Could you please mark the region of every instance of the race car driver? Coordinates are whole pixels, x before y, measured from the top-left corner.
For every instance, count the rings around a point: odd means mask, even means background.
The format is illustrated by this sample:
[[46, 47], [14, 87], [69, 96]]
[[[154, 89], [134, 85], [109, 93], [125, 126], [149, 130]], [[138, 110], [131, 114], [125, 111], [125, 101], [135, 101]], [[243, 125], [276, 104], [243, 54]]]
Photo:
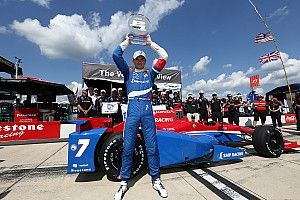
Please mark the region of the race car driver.
[[151, 69], [145, 69], [146, 59], [146, 54], [142, 51], [136, 51], [133, 55], [133, 61], [134, 67], [129, 68], [122, 55], [131, 42], [128, 36], [126, 38], [113, 52], [113, 59], [119, 69], [124, 77], [124, 82], [126, 85], [128, 97], [128, 106], [127, 115], [124, 132], [124, 147], [122, 157], [122, 164], [120, 174], [121, 180], [121, 185], [114, 197], [116, 200], [122, 198], [128, 189], [127, 182], [130, 180], [133, 156], [138, 128], [141, 125], [145, 141], [147, 153], [149, 173], [152, 179], [152, 186], [158, 192], [161, 197], [166, 198], [168, 195], [166, 190], [162, 184], [160, 178], [160, 172], [159, 170], [160, 164], [156, 133], [156, 127], [153, 115], [151, 96], [152, 96], [152, 86], [157, 75], [162, 70], [166, 63], [168, 55], [164, 49], [151, 40], [150, 36], [148, 35], [147, 45], [149, 46], [158, 54], [159, 58]]

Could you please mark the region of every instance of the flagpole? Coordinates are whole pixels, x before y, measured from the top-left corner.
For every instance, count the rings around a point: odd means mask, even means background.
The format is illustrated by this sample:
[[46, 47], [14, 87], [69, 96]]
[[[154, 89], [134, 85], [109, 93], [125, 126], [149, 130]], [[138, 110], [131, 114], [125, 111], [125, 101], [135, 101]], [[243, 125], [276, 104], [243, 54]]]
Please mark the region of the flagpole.
[[[273, 41], [276, 49], [279, 53], [279, 56], [282, 66], [285, 76], [286, 82], [287, 84], [290, 97], [290, 101], [292, 105], [293, 103], [292, 94], [290, 86], [288, 79], [287, 73], [283, 62], [282, 57], [281, 57], [279, 48], [274, 36], [272, 33], [271, 29], [269, 27], [264, 19], [258, 11], [256, 7], [251, 0], [248, 0], [253, 7], [254, 9], [258, 15], [260, 19], [263, 23], [267, 30], [273, 38]], [[294, 111], [293, 107], [292, 108]]]

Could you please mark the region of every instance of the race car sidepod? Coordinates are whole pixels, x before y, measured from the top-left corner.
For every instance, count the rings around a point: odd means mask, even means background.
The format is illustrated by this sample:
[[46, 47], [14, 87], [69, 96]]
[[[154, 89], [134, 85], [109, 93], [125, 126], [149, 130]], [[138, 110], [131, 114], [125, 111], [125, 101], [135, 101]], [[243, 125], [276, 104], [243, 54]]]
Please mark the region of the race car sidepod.
[[96, 167], [94, 158], [96, 148], [98, 143], [105, 132], [107, 128], [96, 128], [98, 129], [93, 129], [86, 131], [81, 132], [81, 131], [76, 132], [72, 133], [69, 135], [68, 152], [68, 173], [75, 173], [92, 172], [96, 171]]

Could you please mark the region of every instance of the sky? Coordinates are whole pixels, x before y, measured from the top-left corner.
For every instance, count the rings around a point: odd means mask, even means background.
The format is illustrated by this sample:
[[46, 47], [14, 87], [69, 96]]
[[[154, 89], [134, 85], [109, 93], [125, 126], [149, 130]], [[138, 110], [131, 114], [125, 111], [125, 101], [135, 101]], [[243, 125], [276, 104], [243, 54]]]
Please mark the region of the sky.
[[[129, 31], [127, 23], [129, 16], [133, 13], [141, 13], [148, 17], [151, 23], [150, 33], [152, 40], [165, 48], [169, 55], [168, 62], [166, 68], [182, 70], [182, 88], [183, 96], [193, 92], [197, 97], [200, 90], [204, 90], [208, 98], [215, 91], [220, 96], [225, 96], [229, 93], [234, 94], [239, 93], [246, 94], [250, 92], [249, 79], [251, 75], [260, 74], [260, 87], [256, 88], [257, 93], [263, 94], [276, 87], [286, 84], [285, 78], [280, 60], [261, 65], [258, 57], [276, 50], [273, 42], [258, 44], [254, 43], [254, 39], [257, 34], [262, 32], [267, 33], [266, 29], [248, 0], [84, 0], [0, 0], [0, 55], [13, 62], [15, 56], [21, 58], [24, 76], [36, 77], [46, 80], [65, 84], [72, 89], [82, 84], [81, 74], [82, 62], [113, 64], [111, 53], [123, 39]], [[300, 47], [299, 43], [300, 27], [300, 1], [292, 0], [252, 0], [271, 29], [274, 37], [278, 44], [290, 83], [300, 82]], [[130, 64], [133, 51], [140, 49], [147, 53], [147, 65], [151, 65], [156, 56], [149, 47], [137, 45], [131, 45], [123, 55]], [[9, 77], [0, 72], [0, 77]]]

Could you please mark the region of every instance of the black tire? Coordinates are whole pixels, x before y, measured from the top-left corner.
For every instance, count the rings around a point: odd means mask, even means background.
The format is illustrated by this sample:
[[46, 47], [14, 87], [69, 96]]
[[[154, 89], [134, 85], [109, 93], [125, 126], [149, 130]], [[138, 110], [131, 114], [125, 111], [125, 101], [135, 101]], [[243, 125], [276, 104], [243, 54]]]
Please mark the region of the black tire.
[[[108, 179], [114, 181], [118, 181], [118, 176], [120, 171], [122, 159], [123, 145], [123, 134], [121, 133], [117, 133], [119, 134], [114, 134], [107, 139], [103, 144], [100, 149], [101, 150], [97, 152], [97, 161], [103, 172], [107, 175]], [[146, 166], [146, 162], [147, 164], [145, 145], [141, 139], [137, 138], [136, 144], [134, 152], [132, 167], [132, 173], [131, 177], [133, 177], [139, 174]]]
[[262, 156], [271, 158], [280, 157], [283, 151], [284, 147], [284, 141], [282, 136], [281, 131], [271, 126], [263, 126], [255, 129], [252, 136], [252, 140], [254, 148], [257, 152], [258, 154]]

